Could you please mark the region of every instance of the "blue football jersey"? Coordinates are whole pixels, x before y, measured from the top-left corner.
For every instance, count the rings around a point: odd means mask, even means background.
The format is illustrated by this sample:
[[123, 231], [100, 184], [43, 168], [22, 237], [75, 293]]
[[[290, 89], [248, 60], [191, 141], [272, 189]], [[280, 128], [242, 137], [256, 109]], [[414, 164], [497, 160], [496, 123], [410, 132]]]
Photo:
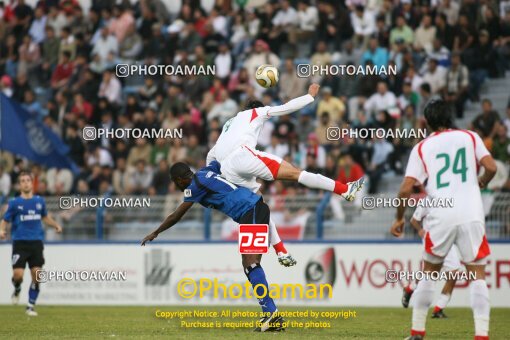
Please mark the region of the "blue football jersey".
[[237, 222], [245, 213], [254, 208], [256, 204], [262, 197], [245, 188], [236, 186], [220, 176], [220, 165], [217, 161], [213, 161], [208, 166], [201, 169], [194, 174], [191, 184], [184, 190], [184, 201], [198, 203], [206, 207], [217, 209]]
[[7, 210], [3, 218], [6, 221], [12, 223], [12, 240], [44, 240], [44, 229], [41, 221], [43, 217], [47, 216], [47, 212], [45, 202], [43, 198], [35, 194], [31, 199], [25, 199], [20, 196], [14, 198], [9, 201]]

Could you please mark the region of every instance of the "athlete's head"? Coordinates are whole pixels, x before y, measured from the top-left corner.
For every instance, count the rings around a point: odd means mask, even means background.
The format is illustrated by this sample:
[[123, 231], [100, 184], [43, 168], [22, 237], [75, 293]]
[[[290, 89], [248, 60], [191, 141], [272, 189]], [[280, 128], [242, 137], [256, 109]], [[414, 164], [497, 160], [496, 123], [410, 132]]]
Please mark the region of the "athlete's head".
[[249, 101], [246, 106], [245, 109], [246, 110], [262, 107], [265, 105], [261, 102], [257, 100], [252, 100], [254, 101]]
[[424, 115], [426, 119], [427, 123], [433, 131], [437, 131], [441, 129], [445, 129], [452, 128], [453, 126], [451, 110], [451, 106], [443, 100], [435, 100], [427, 105], [424, 111]]
[[19, 173], [18, 179], [20, 190], [22, 194], [28, 194], [32, 193], [33, 187], [32, 173], [25, 171], [23, 171]]
[[190, 185], [192, 179], [193, 173], [188, 165], [182, 162], [178, 162], [173, 165], [170, 169], [170, 175], [171, 179], [182, 192]]

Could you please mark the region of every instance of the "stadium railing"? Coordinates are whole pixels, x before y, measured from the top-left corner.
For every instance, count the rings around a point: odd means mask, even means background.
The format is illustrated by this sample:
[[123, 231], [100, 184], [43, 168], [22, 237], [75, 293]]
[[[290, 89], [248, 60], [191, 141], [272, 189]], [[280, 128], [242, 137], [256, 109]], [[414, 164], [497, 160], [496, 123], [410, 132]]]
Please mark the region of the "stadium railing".
[[[265, 199], [270, 206], [273, 217], [284, 240], [326, 240], [330, 241], [399, 242], [388, 232], [396, 214], [394, 208], [379, 208], [372, 210], [363, 209], [361, 201], [349, 202], [327, 194], [309, 194], [307, 195], [285, 196], [266, 195]], [[47, 239], [53, 241], [139, 241], [147, 234], [159, 226], [162, 221], [182, 202], [182, 195], [176, 194], [163, 196], [111, 196], [115, 198], [150, 199], [150, 207], [117, 207], [113, 206], [77, 207], [61, 210], [59, 197], [46, 197], [47, 209], [64, 228], [64, 233], [58, 236], [51, 228], [47, 228]], [[169, 231], [160, 235], [157, 240], [190, 241], [213, 241], [235, 240], [237, 225], [218, 211], [194, 205], [181, 221]], [[483, 194], [486, 216], [487, 235], [490, 240], [510, 241], [510, 193], [497, 192]], [[402, 241], [415, 241], [419, 238], [408, 224]], [[406, 209], [407, 222], [413, 213], [412, 209]]]

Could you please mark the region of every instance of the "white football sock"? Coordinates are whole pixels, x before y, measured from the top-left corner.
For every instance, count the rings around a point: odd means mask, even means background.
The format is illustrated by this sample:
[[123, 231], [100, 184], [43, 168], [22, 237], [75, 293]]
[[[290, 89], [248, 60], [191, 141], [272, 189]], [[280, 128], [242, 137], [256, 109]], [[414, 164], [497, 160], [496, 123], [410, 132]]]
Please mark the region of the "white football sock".
[[270, 218], [269, 223], [269, 240], [270, 246], [273, 246], [281, 242], [276, 226], [272, 218]]
[[306, 171], [302, 171], [298, 179], [298, 182], [303, 185], [310, 188], [317, 189], [327, 190], [328, 191], [333, 192], [335, 188], [335, 181], [322, 175], [318, 174], [311, 173]]
[[489, 296], [488, 288], [485, 280], [475, 280], [470, 283], [470, 289], [471, 307], [473, 311], [473, 314], [475, 326], [475, 336], [488, 336], [489, 328], [490, 309]]
[[450, 294], [441, 294], [438, 299], [435, 305], [437, 307], [441, 309], [444, 309], [447, 305], [450, 300], [451, 296]]
[[425, 327], [426, 319], [428, 310], [433, 301], [434, 289], [434, 282], [426, 279], [425, 279], [418, 282], [417, 287], [412, 296], [413, 313], [412, 314], [412, 330], [420, 332], [425, 332]]

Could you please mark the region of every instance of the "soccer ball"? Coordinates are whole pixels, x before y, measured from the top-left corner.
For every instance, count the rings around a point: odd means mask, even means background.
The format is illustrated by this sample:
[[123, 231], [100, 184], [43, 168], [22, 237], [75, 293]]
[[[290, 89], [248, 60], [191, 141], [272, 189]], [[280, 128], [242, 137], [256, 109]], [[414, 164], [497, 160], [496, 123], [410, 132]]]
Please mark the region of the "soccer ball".
[[273, 65], [263, 64], [258, 67], [255, 73], [255, 77], [258, 84], [265, 88], [275, 87], [278, 82], [279, 78], [279, 73], [277, 68]]

